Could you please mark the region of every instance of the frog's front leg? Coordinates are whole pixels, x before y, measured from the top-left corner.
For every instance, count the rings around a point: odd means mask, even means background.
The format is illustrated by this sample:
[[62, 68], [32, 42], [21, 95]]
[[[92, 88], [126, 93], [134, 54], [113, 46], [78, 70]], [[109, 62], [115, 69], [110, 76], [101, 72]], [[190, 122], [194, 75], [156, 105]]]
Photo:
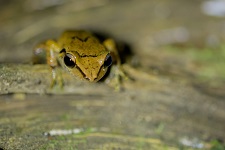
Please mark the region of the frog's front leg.
[[58, 80], [59, 83], [58, 83], [61, 88], [63, 85], [63, 83], [62, 78], [60, 73], [60, 75], [56, 74], [58, 73], [56, 69], [57, 69], [58, 63], [57, 59], [58, 55], [58, 53], [60, 50], [60, 48], [56, 42], [52, 40], [47, 40], [47, 41], [36, 46], [34, 50], [34, 53], [38, 51], [45, 51], [46, 55], [46, 63], [51, 67], [52, 79], [50, 87], [51, 87], [51, 88], [55, 86]]
[[107, 84], [108, 82], [111, 86], [115, 87], [115, 90], [118, 91], [121, 89], [121, 78], [124, 79], [128, 79], [128, 78], [124, 72], [123, 67], [121, 65], [121, 61], [116, 45], [115, 41], [112, 39], [106, 39], [103, 43], [104, 46], [109, 50], [111, 55], [113, 59], [113, 64], [115, 64], [116, 65], [112, 65], [111, 68], [110, 72], [109, 77], [106, 81]]

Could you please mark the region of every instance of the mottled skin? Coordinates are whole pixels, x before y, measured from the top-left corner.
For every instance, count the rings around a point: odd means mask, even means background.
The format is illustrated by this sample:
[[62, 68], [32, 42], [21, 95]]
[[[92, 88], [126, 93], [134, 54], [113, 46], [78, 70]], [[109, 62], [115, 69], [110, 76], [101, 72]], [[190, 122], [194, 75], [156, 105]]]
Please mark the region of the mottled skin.
[[[100, 80], [106, 73], [109, 67], [112, 63], [116, 64], [118, 69], [120, 69], [120, 59], [116, 47], [115, 42], [111, 39], [107, 39], [101, 43], [92, 33], [84, 31], [65, 31], [59, 38], [57, 41], [53, 40], [48, 40], [40, 44], [35, 47], [34, 52], [36, 54], [41, 50], [46, 52], [47, 62], [50, 66], [52, 70], [52, 86], [54, 86], [57, 80], [56, 67], [58, 66], [58, 62], [64, 67], [73, 75], [81, 79], [85, 79], [91, 82], [96, 82]], [[122, 75], [124, 73], [118, 73]], [[61, 85], [61, 80], [60, 83]]]

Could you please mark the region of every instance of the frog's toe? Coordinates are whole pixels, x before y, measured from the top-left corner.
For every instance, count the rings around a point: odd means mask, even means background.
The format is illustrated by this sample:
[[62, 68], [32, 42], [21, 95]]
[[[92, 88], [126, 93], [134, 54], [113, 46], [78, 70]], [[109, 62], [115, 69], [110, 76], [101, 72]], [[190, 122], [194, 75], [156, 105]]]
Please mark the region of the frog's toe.
[[53, 89], [58, 88], [63, 89], [64, 85], [64, 83], [63, 79], [61, 75], [59, 75], [54, 78], [52, 78], [52, 80], [50, 84], [50, 89]]
[[53, 78], [50, 84], [50, 88], [53, 89], [56, 85], [56, 80], [54, 79]]
[[109, 86], [114, 88], [115, 91], [121, 91], [122, 89], [122, 82], [126, 80], [130, 80], [129, 76], [127, 75], [126, 74], [121, 67], [118, 67], [116, 66], [110, 69], [113, 69], [109, 71], [111, 71], [111, 72], [108, 79], [107, 78], [106, 82]]
[[114, 88], [115, 91], [121, 91], [121, 82], [120, 77], [117, 76], [113, 76], [115, 77], [106, 80], [106, 84], [111, 87]]

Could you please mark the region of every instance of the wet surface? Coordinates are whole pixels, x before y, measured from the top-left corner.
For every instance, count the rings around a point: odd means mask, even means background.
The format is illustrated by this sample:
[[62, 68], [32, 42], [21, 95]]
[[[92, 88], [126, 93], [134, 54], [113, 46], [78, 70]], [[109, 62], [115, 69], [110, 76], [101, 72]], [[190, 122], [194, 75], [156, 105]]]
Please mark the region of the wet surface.
[[[190, 1], [129, 1], [112, 1], [108, 0], [84, 1], [55, 0], [50, 2], [41, 1], [37, 2], [27, 0], [15, 3], [11, 1], [0, 1], [1, 6], [0, 29], [0, 91], [0, 148], [11, 149], [113, 149], [199, 149], [209, 149], [216, 146], [223, 148], [225, 125], [225, 74], [224, 70], [225, 64], [224, 42], [225, 31], [223, 11], [222, 9], [219, 16], [206, 12], [211, 5], [205, 1], [194, 2]], [[49, 38], [55, 38], [67, 29], [87, 29], [114, 37], [117, 41], [127, 43], [135, 55], [123, 66], [127, 74], [131, 76], [133, 80], [126, 80], [122, 82], [123, 91], [115, 92], [112, 88], [103, 83], [90, 84], [78, 81], [68, 75], [64, 75], [65, 83], [64, 89], [49, 89], [51, 75], [47, 65], [29, 65], [32, 55], [32, 48], [39, 42]]]

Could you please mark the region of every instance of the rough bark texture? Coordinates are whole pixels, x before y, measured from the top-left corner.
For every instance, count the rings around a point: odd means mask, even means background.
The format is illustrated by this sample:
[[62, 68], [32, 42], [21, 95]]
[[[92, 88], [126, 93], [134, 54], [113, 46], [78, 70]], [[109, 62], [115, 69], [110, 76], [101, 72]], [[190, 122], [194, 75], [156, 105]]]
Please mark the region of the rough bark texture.
[[[200, 12], [201, 1], [195, 2], [181, 0], [173, 1], [110, 1], [104, 0], [90, 1], [84, 0], [55, 2], [47, 4], [41, 1], [36, 3], [30, 0], [18, 2], [10, 1], [0, 2], [1, 11], [0, 16], [0, 63], [0, 148], [5, 149], [111, 149], [196, 149], [223, 149], [225, 138], [225, 86], [225, 71], [224, 46], [220, 42], [224, 37], [219, 26], [225, 23], [223, 19], [209, 17]], [[113, 37], [121, 43], [126, 43], [134, 55], [122, 65], [131, 80], [122, 80], [122, 90], [117, 92], [102, 81], [95, 84], [79, 81], [67, 73], [63, 73], [64, 85], [63, 89], [56, 87], [52, 89], [48, 87], [51, 81], [51, 73], [48, 65], [30, 65], [32, 49], [35, 44], [47, 38], [56, 38], [63, 30], [72, 29], [87, 29], [95, 31], [107, 37]]]

